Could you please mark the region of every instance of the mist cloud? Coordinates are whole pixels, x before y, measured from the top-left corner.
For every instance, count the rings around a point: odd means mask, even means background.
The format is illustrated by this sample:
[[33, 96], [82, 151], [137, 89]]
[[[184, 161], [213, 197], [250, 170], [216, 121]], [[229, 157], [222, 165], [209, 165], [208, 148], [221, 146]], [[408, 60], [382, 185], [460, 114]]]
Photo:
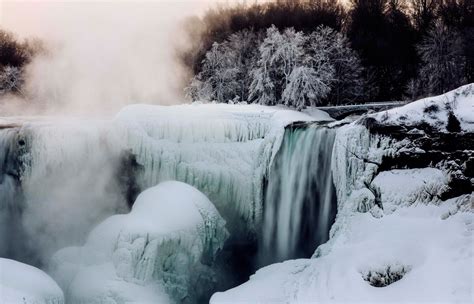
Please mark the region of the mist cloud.
[[47, 112], [102, 113], [114, 113], [126, 104], [137, 103], [170, 104], [182, 103], [184, 99], [181, 88], [184, 72], [174, 55], [176, 46], [183, 43], [179, 28], [181, 21], [188, 16], [202, 12], [212, 1], [186, 1], [113, 1], [82, 2], [78, 1], [37, 1], [29, 2], [7, 1], [2, 4], [2, 26], [24, 37], [36, 36], [45, 42], [49, 50], [47, 54], [36, 57], [26, 70], [27, 80], [25, 91], [28, 97], [28, 104], [40, 108], [46, 108]]

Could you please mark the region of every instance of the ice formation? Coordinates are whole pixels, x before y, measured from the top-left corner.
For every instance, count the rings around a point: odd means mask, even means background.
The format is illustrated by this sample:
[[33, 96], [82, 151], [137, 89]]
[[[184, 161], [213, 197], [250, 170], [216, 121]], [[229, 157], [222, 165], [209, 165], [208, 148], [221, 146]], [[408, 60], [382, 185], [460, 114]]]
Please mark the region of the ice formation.
[[255, 230], [255, 226], [261, 221], [262, 213], [263, 182], [271, 162], [279, 148], [284, 134], [285, 126], [294, 121], [312, 121], [316, 119], [305, 114], [281, 108], [252, 105], [195, 104], [171, 107], [136, 105], [126, 107], [117, 115], [116, 122], [127, 134], [128, 145], [136, 156], [138, 163], [143, 166], [143, 171], [139, 179], [139, 183], [143, 189], [164, 180], [179, 180], [194, 186], [207, 195], [225, 218], [235, 222], [229, 222], [229, 230], [242, 229]]
[[[193, 185], [213, 200], [225, 218], [232, 222], [226, 226], [239, 238], [241, 230], [254, 236], [261, 223], [263, 190], [271, 162], [279, 149], [287, 125], [296, 122], [322, 120], [331, 120], [327, 115], [313, 109], [309, 115], [278, 107], [266, 107], [254, 105], [203, 105], [196, 104], [168, 107], [138, 105], [127, 107], [112, 120], [41, 117], [13, 117], [0, 119], [0, 219], [2, 243], [0, 249], [2, 255], [37, 265], [44, 265], [55, 251], [62, 247], [83, 244], [90, 229], [112, 214], [125, 213], [134, 195], [129, 193], [131, 182], [135, 192], [170, 179], [180, 180]], [[54, 257], [64, 261], [60, 271], [53, 272], [64, 287], [85, 277], [95, 276], [103, 282], [116, 277], [114, 263], [88, 264], [80, 264], [86, 247], [67, 247]], [[102, 290], [96, 281], [99, 295], [106, 291], [113, 294], [122, 292], [124, 298], [133, 298], [132, 294], [141, 294], [138, 300], [155, 299], [167, 294], [166, 288], [179, 283], [166, 285], [165, 292], [157, 292], [134, 282], [114, 280]], [[204, 260], [203, 268], [195, 273], [206, 273], [207, 267]], [[66, 294], [72, 295], [72, 288], [65, 288]], [[73, 275], [81, 266], [81, 275]], [[135, 241], [124, 239], [124, 245]], [[77, 283], [78, 290], [82, 290], [82, 283]], [[173, 290], [174, 295], [184, 293]], [[123, 163], [127, 158], [132, 162]]]
[[65, 304], [64, 299], [63, 292], [52, 278], [42, 271], [34, 267], [12, 260], [0, 258], [0, 299], [3, 304]]
[[263, 227], [263, 243], [260, 252], [262, 263], [267, 264], [293, 258], [310, 256], [317, 246], [327, 241], [330, 227], [334, 219], [336, 206], [335, 195], [331, 172], [331, 152], [336, 130], [316, 125], [311, 125], [300, 128], [291, 128], [286, 131], [282, 144], [270, 171], [268, 184], [265, 197], [265, 205]]
[[212, 283], [213, 271], [211, 266], [214, 258], [223, 245], [228, 235], [224, 221], [208, 198], [196, 189], [184, 183], [173, 181], [168, 181], [146, 190], [139, 195], [130, 213], [125, 215], [114, 215], [97, 226], [90, 234], [84, 247], [71, 247], [60, 250], [53, 256], [51, 268], [53, 275], [67, 292], [68, 298], [72, 303], [151, 303], [176, 302], [193, 303]]

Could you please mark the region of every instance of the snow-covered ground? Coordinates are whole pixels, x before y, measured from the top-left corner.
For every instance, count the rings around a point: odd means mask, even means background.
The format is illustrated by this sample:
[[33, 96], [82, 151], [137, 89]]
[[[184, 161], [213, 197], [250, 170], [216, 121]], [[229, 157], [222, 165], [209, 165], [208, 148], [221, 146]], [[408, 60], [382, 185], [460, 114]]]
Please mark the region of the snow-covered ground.
[[[146, 190], [139, 195], [130, 213], [125, 215], [116, 215], [109, 218], [93, 229], [84, 247], [70, 247], [62, 249], [53, 256], [51, 266], [51, 273], [68, 294], [68, 299], [74, 303], [167, 303], [175, 301], [190, 301], [206, 287], [206, 280], [210, 281], [213, 274], [210, 266], [216, 254], [222, 247], [228, 235], [224, 221], [207, 197], [194, 188], [181, 182], [168, 181]], [[201, 263], [208, 260], [207, 264]]]
[[63, 293], [54, 280], [41, 270], [31, 266], [12, 260], [0, 258], [0, 299], [2, 304], [61, 304], [65, 303]]
[[[338, 214], [329, 241], [318, 248], [311, 259], [292, 260], [268, 266], [260, 270], [245, 283], [231, 290], [214, 294], [210, 303], [447, 303], [472, 303], [474, 296], [473, 266], [474, 256], [474, 195], [468, 194], [446, 200], [439, 199], [448, 188], [452, 173], [442, 162], [435, 167], [412, 169], [393, 169], [379, 172], [379, 168], [385, 156], [393, 156], [410, 144], [407, 140], [401, 141], [393, 140], [388, 136], [373, 134], [357, 122], [338, 128], [333, 154], [333, 173], [338, 199]], [[371, 115], [382, 124], [417, 126], [425, 122], [441, 132], [449, 132], [446, 128], [448, 114], [451, 110], [460, 122], [460, 133], [473, 132], [474, 110], [474, 85], [469, 85], [444, 95], [414, 102], [403, 107]], [[424, 110], [433, 103], [437, 106]]]

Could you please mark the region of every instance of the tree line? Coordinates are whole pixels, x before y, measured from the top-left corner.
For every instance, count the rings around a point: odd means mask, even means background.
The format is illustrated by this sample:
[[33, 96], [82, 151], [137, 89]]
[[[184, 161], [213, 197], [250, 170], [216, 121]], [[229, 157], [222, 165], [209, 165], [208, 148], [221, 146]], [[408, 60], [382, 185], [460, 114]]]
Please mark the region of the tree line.
[[337, 1], [323, 0], [280, 0], [269, 3], [231, 6], [223, 6], [209, 10], [202, 18], [192, 18], [187, 21], [186, 28], [192, 42], [189, 48], [180, 53], [181, 60], [194, 74], [186, 92], [190, 98], [213, 100], [220, 102], [241, 101], [269, 104], [282, 103], [300, 108], [309, 105], [336, 104], [374, 101], [411, 99], [443, 93], [463, 84], [474, 81], [474, 0], [352, 0], [348, 8]]

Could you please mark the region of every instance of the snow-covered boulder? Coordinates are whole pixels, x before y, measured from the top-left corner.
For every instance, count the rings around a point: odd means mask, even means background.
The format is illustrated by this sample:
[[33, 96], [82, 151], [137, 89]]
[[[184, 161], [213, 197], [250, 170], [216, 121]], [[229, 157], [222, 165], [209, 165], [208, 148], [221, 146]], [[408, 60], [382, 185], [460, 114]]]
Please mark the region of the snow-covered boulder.
[[97, 226], [90, 234], [84, 247], [71, 247], [60, 250], [52, 258], [51, 271], [67, 292], [68, 299], [75, 303], [145, 303], [192, 302], [212, 281], [212, 262], [228, 235], [224, 221], [208, 198], [192, 186], [177, 181], [168, 181], [146, 190], [139, 195], [129, 214], [112, 216]]
[[64, 299], [63, 292], [52, 278], [38, 268], [12, 260], [0, 258], [0, 303], [5, 304], [64, 304]]

